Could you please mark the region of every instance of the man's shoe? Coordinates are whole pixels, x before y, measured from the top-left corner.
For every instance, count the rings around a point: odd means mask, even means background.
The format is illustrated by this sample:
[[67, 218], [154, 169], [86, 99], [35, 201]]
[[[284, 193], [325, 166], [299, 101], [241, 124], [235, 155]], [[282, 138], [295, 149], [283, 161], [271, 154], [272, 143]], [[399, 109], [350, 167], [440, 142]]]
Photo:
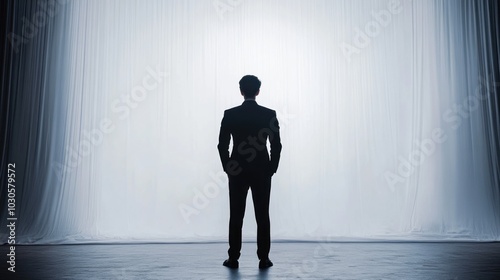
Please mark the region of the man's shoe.
[[235, 269], [239, 267], [239, 262], [236, 260], [228, 259], [223, 262], [223, 266], [225, 266], [229, 268]]
[[262, 269], [266, 269], [274, 265], [273, 264], [269, 259], [263, 259], [261, 260], [260, 260], [259, 264], [259, 268]]

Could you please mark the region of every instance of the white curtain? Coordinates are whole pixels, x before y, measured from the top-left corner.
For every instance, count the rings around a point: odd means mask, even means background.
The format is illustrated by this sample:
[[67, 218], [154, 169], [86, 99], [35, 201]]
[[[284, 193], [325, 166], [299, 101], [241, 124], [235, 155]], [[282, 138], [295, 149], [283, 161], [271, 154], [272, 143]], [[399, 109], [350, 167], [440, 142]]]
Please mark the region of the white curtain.
[[[371, 1], [227, 0], [186, 1], [78, 0], [51, 2], [56, 9], [30, 41], [22, 44], [13, 61], [19, 61], [17, 97], [10, 105], [17, 110], [9, 115], [13, 123], [8, 161], [19, 161], [18, 176], [24, 192], [18, 195], [19, 218], [18, 243], [62, 243], [156, 241], [226, 241], [229, 212], [227, 180], [221, 168], [216, 147], [219, 128], [224, 109], [239, 105], [243, 101], [237, 85], [242, 75], [253, 74], [263, 81], [257, 103], [276, 110], [281, 126], [283, 149], [279, 170], [273, 178], [270, 210], [273, 240], [299, 240], [394, 239], [403, 240], [500, 240], [498, 141], [498, 45], [492, 43], [498, 31], [498, 20], [491, 18], [494, 1], [442, 1], [376, 0]], [[250, 196], [244, 226], [244, 238], [254, 240], [257, 231]], [[43, 9], [38, 0], [24, 4], [28, 15]]]

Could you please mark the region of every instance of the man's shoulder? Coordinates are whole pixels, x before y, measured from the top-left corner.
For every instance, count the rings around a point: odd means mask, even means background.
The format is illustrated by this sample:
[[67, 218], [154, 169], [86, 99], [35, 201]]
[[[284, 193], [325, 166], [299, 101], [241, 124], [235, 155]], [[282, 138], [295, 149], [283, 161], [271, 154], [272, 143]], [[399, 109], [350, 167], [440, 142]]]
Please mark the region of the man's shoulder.
[[259, 109], [260, 109], [269, 113], [275, 113], [275, 110], [274, 110], [270, 108], [265, 107], [260, 105], [258, 105]]
[[[246, 110], [245, 109], [245, 106], [241, 105], [239, 105], [225, 110], [225, 113], [230, 113], [228, 114], [235, 113]], [[256, 109], [263, 112], [271, 114], [275, 114], [275, 110], [268, 108], [257, 104], [253, 107]]]
[[225, 112], [224, 110], [225, 114], [230, 114], [238, 111], [241, 106], [236, 106], [225, 110]]

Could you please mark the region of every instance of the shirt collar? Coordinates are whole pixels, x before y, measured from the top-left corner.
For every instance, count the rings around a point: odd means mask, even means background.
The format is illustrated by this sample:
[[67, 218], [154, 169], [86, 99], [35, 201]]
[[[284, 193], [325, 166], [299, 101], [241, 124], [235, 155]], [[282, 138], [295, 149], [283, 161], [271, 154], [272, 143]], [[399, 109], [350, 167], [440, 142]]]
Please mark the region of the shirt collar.
[[243, 104], [249, 104], [247, 105], [253, 104], [257, 104], [255, 99], [248, 99], [244, 100]]

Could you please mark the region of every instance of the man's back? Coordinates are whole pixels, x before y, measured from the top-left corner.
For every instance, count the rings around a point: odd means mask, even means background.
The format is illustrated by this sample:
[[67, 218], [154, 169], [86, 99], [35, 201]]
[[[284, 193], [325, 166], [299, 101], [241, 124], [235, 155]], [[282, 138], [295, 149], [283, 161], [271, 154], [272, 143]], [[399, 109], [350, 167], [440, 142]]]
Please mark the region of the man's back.
[[[230, 175], [249, 174], [267, 174], [271, 175], [276, 172], [280, 156], [281, 146], [279, 131], [279, 127], [275, 111], [262, 106], [258, 105], [255, 100], [246, 100], [242, 105], [226, 110], [221, 125], [218, 147], [224, 170]], [[229, 146], [230, 136], [233, 136], [233, 148], [230, 157], [228, 152]], [[269, 155], [266, 145], [267, 139], [269, 139], [271, 148], [271, 158]]]

